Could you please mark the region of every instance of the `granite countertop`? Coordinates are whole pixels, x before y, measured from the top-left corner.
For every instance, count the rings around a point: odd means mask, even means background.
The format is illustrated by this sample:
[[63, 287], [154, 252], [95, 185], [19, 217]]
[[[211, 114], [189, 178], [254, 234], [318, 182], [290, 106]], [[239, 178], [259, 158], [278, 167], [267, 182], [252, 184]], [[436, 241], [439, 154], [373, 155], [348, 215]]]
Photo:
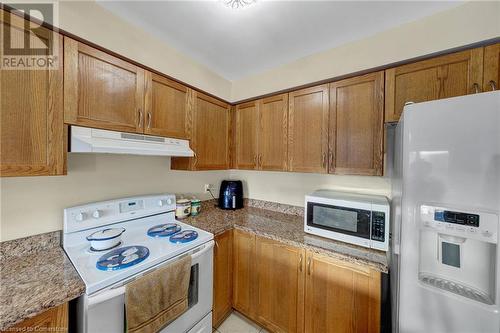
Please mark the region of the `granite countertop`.
[[85, 286], [60, 245], [59, 231], [0, 243], [0, 331], [4, 330], [13, 325], [73, 299], [83, 294], [85, 290]]
[[385, 252], [379, 251], [307, 234], [303, 230], [303, 208], [277, 204], [274, 208], [271, 203], [254, 200], [247, 200], [245, 208], [233, 211], [216, 208], [212, 202], [204, 204], [200, 215], [182, 220], [182, 222], [189, 224], [212, 233], [216, 235], [233, 228], [254, 233], [259, 236], [277, 240], [293, 246], [303, 248], [333, 257], [337, 259], [369, 266], [374, 269], [384, 273], [388, 272], [388, 260]]

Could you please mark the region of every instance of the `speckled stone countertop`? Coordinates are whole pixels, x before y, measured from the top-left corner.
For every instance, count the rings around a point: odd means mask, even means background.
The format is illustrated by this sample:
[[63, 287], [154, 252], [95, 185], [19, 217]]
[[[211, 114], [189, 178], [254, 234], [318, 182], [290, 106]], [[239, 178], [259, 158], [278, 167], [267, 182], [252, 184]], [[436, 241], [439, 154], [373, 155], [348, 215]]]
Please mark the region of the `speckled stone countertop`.
[[59, 232], [48, 233], [0, 243], [0, 331], [8, 328], [13, 325], [43, 312], [52, 307], [57, 306], [73, 299], [83, 294], [85, 290], [85, 285], [60, 246], [60, 239]]
[[300, 247], [319, 253], [331, 256], [337, 259], [369, 266], [374, 269], [386, 273], [388, 269], [387, 253], [379, 251], [307, 234], [303, 230], [303, 209], [291, 206], [281, 205], [274, 207], [271, 203], [254, 200], [246, 201], [245, 208], [233, 211], [224, 210], [214, 207], [214, 202], [204, 202], [200, 215], [182, 220], [183, 222], [210, 232], [215, 235], [234, 228], [254, 233], [259, 236], [277, 240], [293, 246]]

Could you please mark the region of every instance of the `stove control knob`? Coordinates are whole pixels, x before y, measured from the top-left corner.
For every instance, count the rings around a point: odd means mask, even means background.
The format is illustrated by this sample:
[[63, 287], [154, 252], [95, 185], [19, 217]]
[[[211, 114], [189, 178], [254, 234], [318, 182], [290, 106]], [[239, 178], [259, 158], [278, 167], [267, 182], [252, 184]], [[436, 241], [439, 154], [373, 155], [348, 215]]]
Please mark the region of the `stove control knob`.
[[93, 218], [97, 219], [101, 217], [101, 211], [99, 210], [95, 210], [92, 215], [93, 217]]
[[167, 204], [170, 205], [172, 204], [172, 199], [170, 198], [167, 199]]
[[164, 203], [163, 200], [159, 200], [158, 202], [158, 206], [161, 207], [165, 204]]
[[83, 221], [85, 219], [86, 215], [84, 212], [82, 212], [78, 213], [75, 217], [75, 220], [79, 222]]

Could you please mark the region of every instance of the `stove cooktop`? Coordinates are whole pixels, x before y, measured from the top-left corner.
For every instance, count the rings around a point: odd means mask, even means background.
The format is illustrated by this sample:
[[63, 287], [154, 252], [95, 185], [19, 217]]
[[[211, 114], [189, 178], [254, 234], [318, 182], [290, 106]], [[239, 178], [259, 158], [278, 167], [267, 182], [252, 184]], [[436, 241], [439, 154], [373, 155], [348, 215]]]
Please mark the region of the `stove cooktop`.
[[[89, 242], [84, 238], [89, 234], [97, 229], [85, 230], [63, 235], [63, 245], [64, 249], [86, 285], [86, 293], [89, 295], [177, 256], [203, 245], [213, 239], [213, 235], [205, 231], [175, 220], [174, 213], [171, 212], [114, 224], [113, 227], [123, 227], [127, 230], [121, 236], [122, 244], [118, 247], [108, 251], [91, 252]], [[145, 250], [138, 251], [137, 258], [120, 252], [131, 247], [147, 249], [147, 256]], [[119, 254], [117, 258], [110, 258], [110, 256]], [[178, 235], [171, 242], [171, 236]], [[105, 228], [110, 226], [101, 226]], [[167, 235], [175, 231], [177, 232]]]

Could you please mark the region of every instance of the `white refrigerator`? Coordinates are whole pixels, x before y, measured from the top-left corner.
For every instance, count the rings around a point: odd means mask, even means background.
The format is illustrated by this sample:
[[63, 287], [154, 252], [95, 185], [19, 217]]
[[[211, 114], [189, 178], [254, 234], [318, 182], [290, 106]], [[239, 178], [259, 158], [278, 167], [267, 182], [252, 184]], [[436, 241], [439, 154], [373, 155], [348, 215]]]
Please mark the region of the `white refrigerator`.
[[396, 127], [394, 167], [392, 179], [391, 266], [392, 327], [394, 332], [468, 332], [500, 332], [500, 269], [499, 234], [500, 196], [500, 92], [496, 91], [409, 105], [406, 106], [400, 121]]

